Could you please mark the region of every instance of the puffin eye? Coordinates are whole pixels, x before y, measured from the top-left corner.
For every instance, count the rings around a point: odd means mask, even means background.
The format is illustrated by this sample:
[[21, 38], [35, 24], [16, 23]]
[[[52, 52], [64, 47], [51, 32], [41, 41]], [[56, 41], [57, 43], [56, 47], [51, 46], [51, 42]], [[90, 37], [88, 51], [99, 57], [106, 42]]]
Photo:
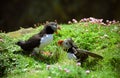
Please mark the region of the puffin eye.
[[57, 24], [54, 25], [57, 26]]
[[67, 45], [68, 45], [67, 41], [66, 44]]
[[50, 24], [53, 26], [57, 26], [57, 24], [55, 23]]

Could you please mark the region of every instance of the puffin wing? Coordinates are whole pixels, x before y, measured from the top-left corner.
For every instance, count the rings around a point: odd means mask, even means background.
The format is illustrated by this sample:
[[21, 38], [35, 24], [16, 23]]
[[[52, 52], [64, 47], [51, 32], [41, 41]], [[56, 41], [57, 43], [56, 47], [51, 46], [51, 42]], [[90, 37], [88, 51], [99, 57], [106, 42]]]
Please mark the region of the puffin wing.
[[103, 59], [103, 57], [99, 55], [86, 50], [76, 49], [73, 47], [74, 53], [78, 53], [83, 54], [81, 53], [86, 54], [92, 57], [96, 58]]
[[77, 51], [83, 53], [87, 54], [92, 57], [96, 58], [103, 59], [103, 57], [97, 54], [90, 52], [86, 50], [79, 50]]
[[37, 35], [32, 36], [29, 40], [28, 38], [27, 42], [26, 40], [25, 43], [24, 47], [26, 47], [26, 49], [29, 49], [27, 50], [32, 49], [36, 47], [39, 46], [41, 38], [40, 40], [40, 37]]

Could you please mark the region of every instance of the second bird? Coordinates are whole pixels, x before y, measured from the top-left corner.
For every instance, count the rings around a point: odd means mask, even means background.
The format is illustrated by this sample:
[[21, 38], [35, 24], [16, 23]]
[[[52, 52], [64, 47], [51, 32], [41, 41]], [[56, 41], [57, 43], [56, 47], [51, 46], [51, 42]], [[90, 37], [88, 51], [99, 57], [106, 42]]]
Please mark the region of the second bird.
[[77, 47], [74, 43], [74, 41], [70, 38], [63, 40], [59, 40], [58, 43], [58, 45], [62, 46], [62, 47], [66, 52], [67, 50], [68, 58], [71, 59], [76, 59], [77, 61], [84, 62], [88, 57], [89, 56], [96, 58], [102, 59], [103, 57], [97, 54], [90, 52], [86, 50], [82, 50]]

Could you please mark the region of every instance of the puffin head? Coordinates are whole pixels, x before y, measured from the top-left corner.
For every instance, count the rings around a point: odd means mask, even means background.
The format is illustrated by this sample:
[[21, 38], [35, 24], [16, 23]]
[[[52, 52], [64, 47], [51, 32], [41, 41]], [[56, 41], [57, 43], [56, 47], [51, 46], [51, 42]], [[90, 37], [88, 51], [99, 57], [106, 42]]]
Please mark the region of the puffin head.
[[64, 49], [68, 49], [72, 47], [72, 42], [74, 41], [70, 38], [63, 40], [59, 40], [58, 43], [58, 45], [64, 48]]
[[46, 23], [45, 27], [46, 25], [46, 32], [49, 34], [53, 34], [55, 31], [57, 33], [58, 28], [60, 31], [60, 26], [58, 26], [56, 22], [48, 22], [50, 23]]

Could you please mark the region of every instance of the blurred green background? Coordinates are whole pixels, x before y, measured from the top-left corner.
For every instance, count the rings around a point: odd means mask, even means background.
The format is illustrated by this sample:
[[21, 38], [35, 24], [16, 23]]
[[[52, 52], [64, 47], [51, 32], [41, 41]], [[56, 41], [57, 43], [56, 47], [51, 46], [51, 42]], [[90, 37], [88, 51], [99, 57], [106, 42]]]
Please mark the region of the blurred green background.
[[120, 0], [0, 0], [0, 30], [8, 32], [11, 31], [13, 31], [20, 28], [21, 27], [29, 27], [34, 25], [32, 24], [39, 23], [37, 22], [42, 23], [46, 21], [52, 21], [57, 20], [59, 24], [60, 23], [68, 23], [66, 22], [74, 18], [78, 20], [89, 17], [102, 18], [105, 20], [111, 20], [115, 19], [116, 20], [120, 20]]

